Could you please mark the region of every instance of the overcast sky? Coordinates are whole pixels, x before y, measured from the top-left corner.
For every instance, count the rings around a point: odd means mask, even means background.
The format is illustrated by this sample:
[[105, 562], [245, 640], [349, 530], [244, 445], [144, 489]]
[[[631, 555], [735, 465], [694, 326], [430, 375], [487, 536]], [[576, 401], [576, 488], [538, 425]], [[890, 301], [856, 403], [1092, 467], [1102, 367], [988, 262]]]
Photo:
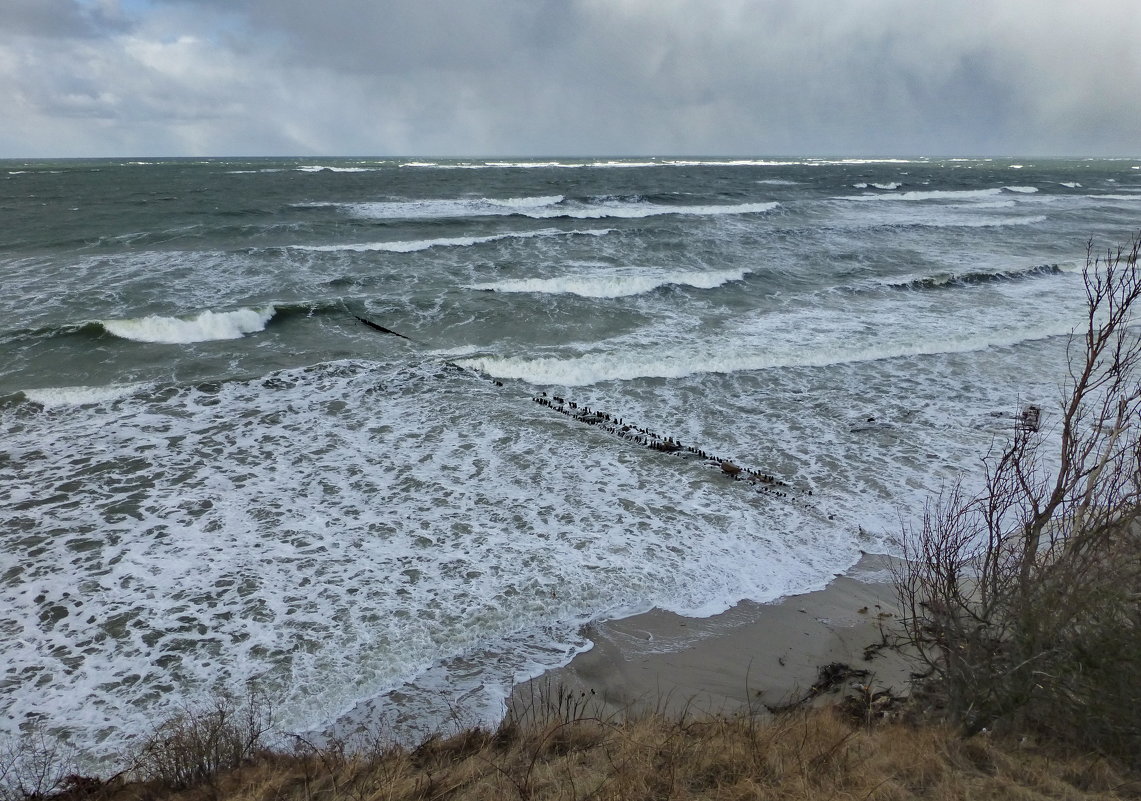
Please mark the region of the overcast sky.
[[1141, 0], [0, 0], [0, 157], [167, 155], [1018, 155], [1141, 155]]

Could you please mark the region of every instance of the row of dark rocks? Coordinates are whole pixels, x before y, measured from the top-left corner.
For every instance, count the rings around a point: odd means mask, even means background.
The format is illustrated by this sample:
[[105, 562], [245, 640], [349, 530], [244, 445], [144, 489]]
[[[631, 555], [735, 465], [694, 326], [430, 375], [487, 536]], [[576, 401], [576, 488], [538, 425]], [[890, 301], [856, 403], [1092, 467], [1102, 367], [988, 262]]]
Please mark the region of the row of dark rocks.
[[534, 402], [579, 422], [599, 428], [630, 442], [655, 451], [700, 459], [708, 466], [718, 468], [725, 475], [733, 480], [747, 482], [756, 487], [758, 492], [770, 493], [779, 497], [788, 497], [789, 484], [772, 474], [740, 466], [730, 460], [717, 456], [695, 446], [683, 444], [680, 440], [670, 436], [662, 436], [644, 427], [638, 426], [615, 415], [570, 401], [565, 398], [544, 392], [532, 398]]

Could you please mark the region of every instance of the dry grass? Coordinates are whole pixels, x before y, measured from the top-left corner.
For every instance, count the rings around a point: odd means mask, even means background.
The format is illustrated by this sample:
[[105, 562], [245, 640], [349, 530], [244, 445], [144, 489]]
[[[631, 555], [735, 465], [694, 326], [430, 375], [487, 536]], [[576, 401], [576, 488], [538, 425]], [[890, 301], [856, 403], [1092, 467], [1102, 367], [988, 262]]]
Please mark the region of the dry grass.
[[448, 738], [431, 739], [414, 749], [376, 747], [371, 753], [351, 755], [337, 748], [305, 749], [295, 754], [260, 752], [243, 765], [178, 791], [159, 781], [91, 785], [55, 798], [98, 801], [387, 801], [542, 799], [863, 799], [885, 801], [909, 799], [1120, 799], [1141, 797], [1141, 783], [1104, 759], [1059, 753], [1035, 744], [1006, 742], [983, 736], [964, 739], [948, 728], [892, 722], [863, 727], [836, 709], [799, 710], [763, 724], [748, 718], [716, 718], [684, 721], [655, 715], [622, 723], [587, 717], [507, 723], [496, 732], [469, 730]]

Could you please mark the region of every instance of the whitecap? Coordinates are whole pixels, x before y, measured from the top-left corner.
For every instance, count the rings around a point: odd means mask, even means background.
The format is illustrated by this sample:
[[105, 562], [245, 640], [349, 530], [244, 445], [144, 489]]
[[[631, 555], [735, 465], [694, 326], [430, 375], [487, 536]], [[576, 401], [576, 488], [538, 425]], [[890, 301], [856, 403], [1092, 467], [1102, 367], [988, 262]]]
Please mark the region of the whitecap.
[[324, 252], [349, 251], [360, 252], [378, 251], [400, 253], [416, 252], [436, 247], [465, 247], [505, 240], [579, 235], [590, 236], [603, 236], [615, 230], [606, 228], [565, 231], [554, 229], [544, 229], [535, 231], [509, 232], [484, 236], [443, 237], [431, 239], [339, 244], [331, 245], [290, 245], [290, 249]]
[[1027, 341], [1069, 334], [1073, 327], [1068, 321], [1019, 330], [985, 332], [873, 345], [835, 344], [817, 349], [726, 346], [716, 350], [683, 346], [650, 348], [637, 351], [597, 352], [577, 356], [536, 358], [495, 356], [482, 356], [456, 360], [457, 364], [499, 379], [516, 379], [540, 386], [584, 386], [611, 381], [625, 381], [646, 378], [678, 378], [705, 373], [730, 373], [794, 367], [817, 367], [909, 357], [976, 351], [992, 347], [1011, 346]]
[[141, 318], [99, 321], [105, 330], [114, 335], [126, 339], [142, 342], [168, 344], [182, 344], [207, 341], [237, 339], [247, 334], [262, 330], [275, 313], [273, 305], [261, 308], [243, 308], [226, 312], [204, 311], [190, 319], [154, 315]]
[[973, 200], [996, 197], [1002, 193], [1002, 189], [996, 188], [974, 190], [934, 190], [912, 191], [896, 194], [868, 194], [835, 198], [841, 200], [868, 201], [918, 201], [941, 200]]
[[708, 271], [681, 271], [654, 275], [650, 274], [632, 275], [612, 272], [600, 274], [508, 280], [470, 285], [471, 289], [511, 293], [571, 294], [591, 298], [616, 298], [642, 294], [667, 285], [681, 285], [704, 289], [712, 289], [729, 282], [742, 280], [749, 272], [743, 269]]
[[48, 387], [21, 390], [27, 400], [46, 408], [52, 408], [93, 404], [116, 400], [133, 394], [148, 385], [141, 383], [119, 385]]
[[603, 219], [607, 218], [634, 219], [667, 215], [695, 216], [735, 215], [769, 212], [780, 204], [774, 202], [707, 205], [669, 205], [650, 203], [639, 200], [607, 200], [569, 203], [560, 196], [494, 199], [490, 198], [466, 199], [438, 199], [414, 201], [383, 201], [342, 205], [351, 213], [367, 219], [439, 219], [484, 216], [520, 216], [536, 219], [568, 218], [573, 219]]
[[367, 172], [374, 171], [378, 168], [358, 167], [344, 167], [317, 165], [302, 165], [293, 169], [302, 172], [329, 172], [352, 173]]

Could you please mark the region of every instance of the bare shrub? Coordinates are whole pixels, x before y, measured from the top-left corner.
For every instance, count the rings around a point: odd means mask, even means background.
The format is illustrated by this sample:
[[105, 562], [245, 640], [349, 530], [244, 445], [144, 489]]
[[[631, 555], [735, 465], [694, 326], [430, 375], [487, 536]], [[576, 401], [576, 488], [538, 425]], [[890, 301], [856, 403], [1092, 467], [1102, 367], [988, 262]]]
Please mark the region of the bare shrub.
[[919, 528], [904, 532], [905, 561], [897, 568], [897, 583], [905, 614], [906, 638], [926, 664], [925, 680], [916, 688], [968, 733], [1004, 726], [1059, 735], [1135, 761], [1141, 751], [1141, 685], [1136, 672], [1141, 663], [1141, 439], [1141, 336], [1133, 317], [1141, 308], [1141, 276], [1136, 269], [1141, 241], [1135, 238], [1130, 247], [1095, 258], [1091, 244], [1083, 274], [1088, 307], [1084, 329], [1071, 336], [1067, 374], [1054, 428], [1016, 425], [1008, 442], [998, 444], [983, 460], [985, 488], [972, 497], [957, 483], [928, 505]]
[[156, 782], [169, 789], [177, 790], [212, 782], [223, 772], [241, 766], [264, 747], [263, 739], [272, 727], [272, 710], [263, 697], [251, 692], [241, 704], [226, 696], [217, 696], [208, 707], [185, 710], [159, 725], [140, 747], [135, 757], [132, 772], [143, 782]]
[[76, 770], [75, 752], [60, 740], [41, 729], [37, 728], [20, 739], [13, 739], [0, 743], [0, 801], [23, 801], [46, 798], [58, 793], [67, 787], [71, 779], [79, 780]]

